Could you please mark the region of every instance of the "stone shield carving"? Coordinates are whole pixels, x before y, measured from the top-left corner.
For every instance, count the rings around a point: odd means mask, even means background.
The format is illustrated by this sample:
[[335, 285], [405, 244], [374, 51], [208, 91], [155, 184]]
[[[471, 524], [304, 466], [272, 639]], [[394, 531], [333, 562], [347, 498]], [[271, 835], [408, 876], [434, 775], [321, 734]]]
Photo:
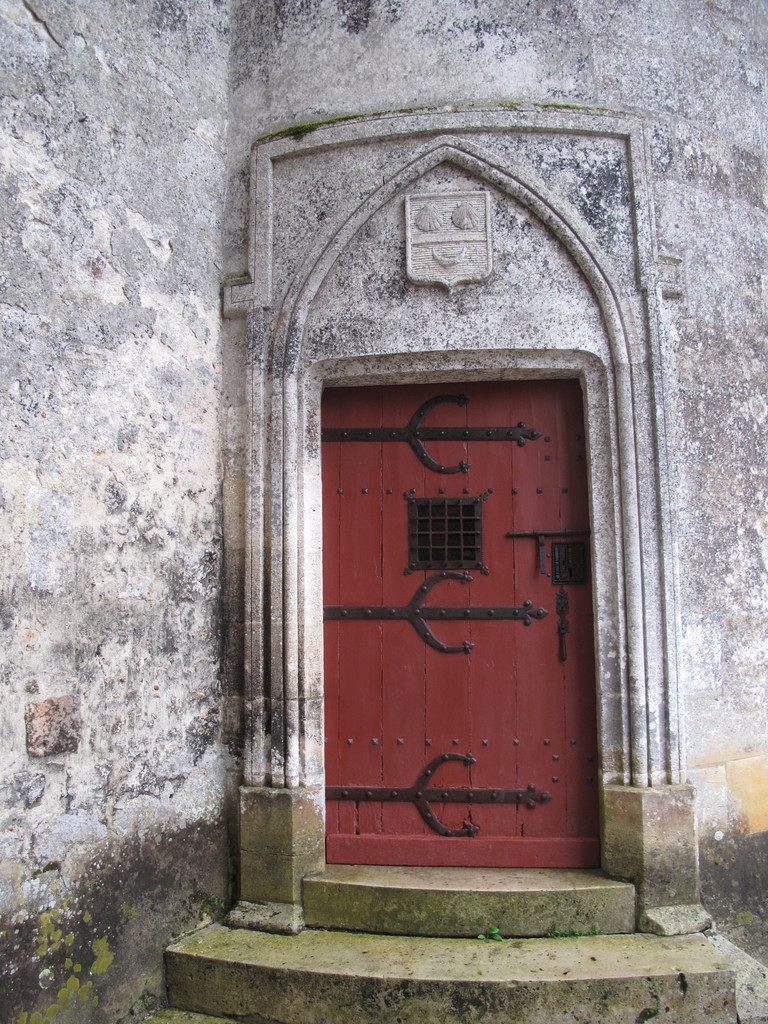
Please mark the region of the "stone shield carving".
[[405, 198], [406, 224], [406, 265], [408, 278], [415, 283], [439, 283], [451, 289], [455, 284], [484, 281], [491, 275], [492, 266], [490, 194], [486, 191], [411, 194]]

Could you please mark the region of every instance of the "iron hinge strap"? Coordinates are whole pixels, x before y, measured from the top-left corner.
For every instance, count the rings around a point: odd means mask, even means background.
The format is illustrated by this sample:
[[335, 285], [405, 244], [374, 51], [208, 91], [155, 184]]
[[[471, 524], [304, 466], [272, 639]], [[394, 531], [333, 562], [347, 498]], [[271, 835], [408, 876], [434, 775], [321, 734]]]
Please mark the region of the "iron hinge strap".
[[[545, 791], [539, 792], [534, 789], [466, 789], [460, 788], [450, 789], [430, 788], [420, 792], [419, 797], [429, 802], [448, 803], [500, 804], [523, 804], [532, 809], [536, 803], [548, 802], [552, 795]], [[335, 800], [392, 802], [413, 800], [416, 795], [409, 789], [399, 789], [384, 787], [347, 786], [343, 787], [326, 787], [326, 799]]]
[[330, 786], [326, 788], [326, 800], [393, 802], [412, 802], [429, 828], [444, 836], [456, 837], [476, 835], [480, 827], [470, 822], [465, 822], [461, 828], [451, 828], [443, 823], [435, 814], [431, 806], [432, 802], [446, 803], [499, 804], [512, 803], [534, 809], [537, 803], [545, 803], [553, 798], [548, 791], [538, 791], [535, 785], [531, 784], [524, 790], [501, 789], [441, 788], [430, 785], [432, 775], [437, 768], [449, 761], [459, 761], [469, 768], [477, 760], [470, 754], [445, 753], [433, 758], [411, 787]]
[[474, 620], [495, 621], [512, 620], [521, 621], [528, 627], [534, 619], [543, 619], [549, 612], [543, 607], [534, 608], [530, 599], [519, 606], [477, 606], [473, 607], [451, 606], [434, 607], [424, 605], [428, 592], [442, 580], [455, 580], [462, 583], [472, 582], [472, 575], [464, 572], [443, 571], [428, 578], [420, 585], [410, 603], [405, 606], [324, 606], [324, 617], [325, 621], [350, 620], [404, 620], [409, 622], [430, 647], [442, 653], [470, 653], [474, 645], [468, 640], [459, 645], [449, 645], [439, 641], [432, 632], [427, 620]]
[[424, 441], [437, 440], [460, 441], [515, 441], [520, 448], [525, 445], [527, 440], [536, 440], [543, 435], [539, 430], [527, 427], [522, 421], [514, 427], [423, 427], [422, 423], [428, 412], [437, 405], [447, 403], [465, 406], [469, 400], [463, 395], [439, 395], [420, 405], [405, 427], [355, 428], [324, 428], [320, 434], [323, 442], [407, 442], [421, 462], [431, 470], [444, 474], [467, 473], [471, 465], [464, 460], [453, 466], [447, 466], [439, 463], [430, 456], [424, 445]]

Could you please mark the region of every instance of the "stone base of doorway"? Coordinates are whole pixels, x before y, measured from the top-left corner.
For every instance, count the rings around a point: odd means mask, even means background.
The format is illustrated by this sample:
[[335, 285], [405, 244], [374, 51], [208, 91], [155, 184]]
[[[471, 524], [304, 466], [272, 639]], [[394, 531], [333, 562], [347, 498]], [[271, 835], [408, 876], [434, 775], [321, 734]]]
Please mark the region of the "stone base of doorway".
[[[542, 1024], [557, 1020], [626, 1024], [662, 1020], [667, 1024], [736, 1024], [733, 972], [703, 935], [664, 937], [639, 934], [593, 936], [565, 939], [512, 939], [501, 942], [307, 930], [293, 937], [211, 925], [172, 944], [166, 955], [169, 1001], [179, 1010], [262, 1024], [384, 1024], [449, 1024], [462, 1022]], [[167, 1024], [210, 1024], [206, 1019], [165, 1017]]]
[[632, 933], [635, 929], [635, 888], [629, 883], [610, 880], [597, 870], [412, 867], [353, 865], [327, 865], [322, 873], [303, 879], [304, 920], [307, 927], [376, 933], [457, 938], [475, 937], [493, 925], [505, 937], [542, 937], [546, 935], [599, 932], [605, 934]]

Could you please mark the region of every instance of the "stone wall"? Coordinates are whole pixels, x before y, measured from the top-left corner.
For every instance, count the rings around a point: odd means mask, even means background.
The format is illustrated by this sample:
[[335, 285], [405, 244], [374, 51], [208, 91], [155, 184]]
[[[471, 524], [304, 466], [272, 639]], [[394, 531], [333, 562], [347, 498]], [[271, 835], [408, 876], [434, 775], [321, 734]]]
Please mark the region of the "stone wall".
[[222, 494], [234, 467], [220, 429], [230, 399], [223, 378], [220, 297], [229, 13], [221, 0], [187, 4], [169, 0], [132, 3], [5, 0], [0, 5], [0, 57], [3, 103], [0, 131], [2, 382], [0, 445], [0, 626], [2, 701], [0, 776], [0, 1020], [5, 1024], [46, 1019], [113, 1022], [135, 1004], [150, 1005], [163, 997], [162, 950], [171, 935], [222, 912], [230, 884], [228, 816], [237, 756], [238, 697], [231, 690], [231, 652], [239, 649], [237, 609], [228, 610], [238, 582], [236, 537], [230, 546], [228, 584], [222, 589]]
[[[686, 727], [682, 755], [697, 791], [705, 900], [747, 947], [765, 956], [768, 825], [768, 662], [765, 638], [768, 557], [767, 252], [765, 151], [767, 10], [762, 0], [669, 2], [404, 0], [125, 0], [0, 0], [0, 69], [4, 97], [0, 124], [2, 381], [5, 399], [0, 417], [0, 631], [3, 710], [0, 722], [0, 940], [4, 970], [0, 1020], [32, 1024], [57, 1005], [60, 1020], [109, 1022], [162, 996], [162, 947], [170, 935], [220, 912], [228, 898], [231, 796], [239, 778], [246, 356], [242, 323], [220, 323], [219, 283], [247, 267], [248, 152], [254, 139], [287, 126], [374, 112], [430, 106], [549, 104], [632, 112], [645, 120], [658, 246], [673, 255], [661, 323], [677, 571], [680, 686]], [[584, 194], [585, 205], [601, 202], [597, 177]]]

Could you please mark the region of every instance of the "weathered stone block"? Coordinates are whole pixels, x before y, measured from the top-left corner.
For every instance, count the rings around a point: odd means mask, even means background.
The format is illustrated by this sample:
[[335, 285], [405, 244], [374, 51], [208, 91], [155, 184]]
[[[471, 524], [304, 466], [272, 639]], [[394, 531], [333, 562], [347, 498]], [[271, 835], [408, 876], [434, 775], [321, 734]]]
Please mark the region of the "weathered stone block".
[[53, 697], [36, 704], [26, 705], [25, 714], [27, 751], [30, 757], [35, 757], [74, 752], [78, 749], [82, 725], [80, 711], [80, 700], [78, 696], [66, 696]]
[[38, 804], [42, 798], [47, 780], [43, 773], [19, 772], [13, 777], [12, 784], [9, 788], [10, 792], [6, 798], [6, 802], [11, 806], [22, 804], [29, 809]]
[[301, 882], [305, 874], [320, 870], [324, 863], [323, 843], [324, 837], [321, 797], [319, 791], [304, 789], [295, 790], [242, 787], [240, 793], [240, 847], [241, 851], [240, 890], [241, 899], [251, 902], [265, 901], [283, 903], [299, 903], [301, 896]]
[[680, 908], [680, 913], [663, 917], [675, 933], [699, 930], [709, 920], [701, 912], [699, 899], [698, 856], [693, 790], [690, 786], [679, 785], [653, 789], [607, 786], [604, 793], [604, 833], [603, 866], [608, 875], [635, 883], [638, 896], [639, 927], [644, 930], [668, 933], [662, 922], [657, 921], [652, 913], [653, 908]]

